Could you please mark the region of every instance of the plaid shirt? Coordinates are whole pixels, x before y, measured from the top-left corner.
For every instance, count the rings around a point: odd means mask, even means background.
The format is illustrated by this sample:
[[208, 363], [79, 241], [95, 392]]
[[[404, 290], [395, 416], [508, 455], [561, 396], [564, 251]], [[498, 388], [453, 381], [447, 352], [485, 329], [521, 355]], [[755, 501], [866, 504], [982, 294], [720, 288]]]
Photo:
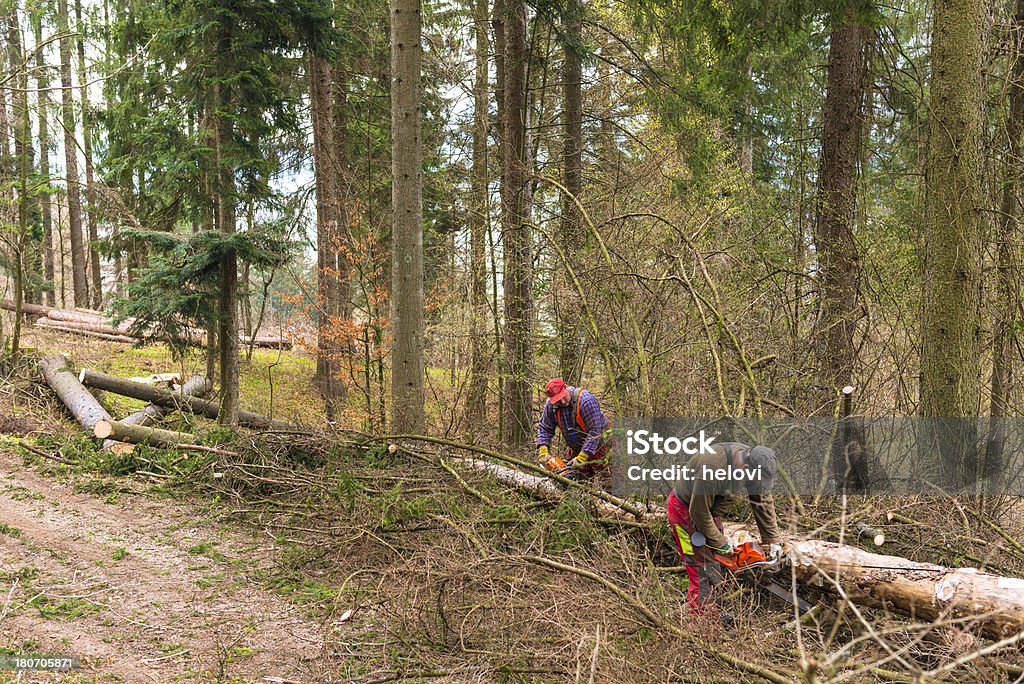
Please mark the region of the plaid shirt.
[[[537, 446], [549, 446], [556, 428], [560, 428], [569, 447], [576, 453], [581, 452], [593, 457], [599, 447], [601, 436], [611, 425], [603, 413], [596, 397], [588, 391], [580, 389], [578, 401], [579, 412], [586, 429], [585, 433], [577, 424], [575, 414], [570, 414], [570, 407], [557, 407], [548, 400], [543, 407], [538, 427]], [[570, 394], [574, 391], [574, 387], [566, 387]]]

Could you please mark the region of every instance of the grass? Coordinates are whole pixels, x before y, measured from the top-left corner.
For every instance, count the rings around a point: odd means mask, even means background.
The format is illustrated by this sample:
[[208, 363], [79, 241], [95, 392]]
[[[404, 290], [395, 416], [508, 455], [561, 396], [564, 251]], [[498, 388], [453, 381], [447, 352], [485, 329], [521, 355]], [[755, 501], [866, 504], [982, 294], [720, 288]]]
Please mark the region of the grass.
[[79, 598], [67, 598], [59, 600], [52, 600], [43, 593], [32, 598], [27, 604], [37, 609], [42, 617], [53, 620], [60, 619], [71, 620], [98, 612], [102, 608], [95, 603]]
[[215, 548], [216, 543], [206, 542], [192, 546], [188, 551], [189, 555], [203, 556], [219, 562], [224, 562], [228, 559], [225, 555]]

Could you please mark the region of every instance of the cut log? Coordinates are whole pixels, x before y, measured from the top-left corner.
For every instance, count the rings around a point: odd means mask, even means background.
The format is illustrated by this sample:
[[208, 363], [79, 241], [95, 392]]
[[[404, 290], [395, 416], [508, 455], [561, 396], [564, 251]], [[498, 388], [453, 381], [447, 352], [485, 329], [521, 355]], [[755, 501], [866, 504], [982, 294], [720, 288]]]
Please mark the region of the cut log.
[[[163, 389], [133, 382], [93, 370], [83, 369], [78, 379], [86, 386], [116, 393], [170, 408], [179, 408], [216, 420], [220, 403], [195, 397], [181, 396]], [[299, 427], [285, 421], [276, 420], [248, 411], [239, 411], [239, 424], [260, 429], [294, 430]]]
[[[797, 578], [802, 584], [818, 587], [830, 594], [844, 596], [856, 604], [893, 610], [930, 621], [957, 618], [968, 618], [963, 627], [994, 639], [1001, 639], [1024, 631], [1024, 579], [996, 575], [969, 568], [949, 568], [933, 564], [915, 562], [901, 557], [876, 554], [859, 548], [825, 541], [802, 540], [788, 535], [784, 540]], [[490, 473], [503, 483], [543, 499], [558, 500], [565, 491], [550, 479], [481, 460], [459, 459], [467, 466]], [[594, 508], [605, 516], [635, 520], [633, 516], [603, 500]], [[643, 517], [647, 521], [665, 520], [666, 512], [663, 507], [650, 507]], [[731, 536], [746, 530], [742, 525], [725, 524], [725, 532]]]
[[[67, 332], [73, 329], [111, 336], [126, 336], [131, 343], [151, 339], [166, 341], [164, 335], [153, 338], [143, 338], [132, 335], [127, 331], [133, 320], [127, 320], [116, 326], [101, 312], [85, 309], [65, 310], [43, 305], [26, 303], [21, 307], [24, 314], [43, 317], [35, 324]], [[255, 347], [286, 350], [292, 348], [291, 341], [270, 337], [261, 337], [251, 338], [241, 335], [240, 343], [246, 345], [252, 343]], [[195, 331], [188, 336], [188, 343], [198, 346], [205, 346], [206, 341], [205, 331]], [[12, 311], [16, 311], [14, 301], [5, 299], [0, 302], [0, 308]]]
[[[149, 406], [126, 417], [120, 422], [130, 425], [150, 426], [171, 412], [172, 408], [151, 404]], [[184, 396], [191, 396], [202, 397], [208, 394], [212, 389], [211, 382], [204, 377], [196, 376], [187, 381], [181, 388], [179, 393]], [[127, 445], [130, 449], [130, 445], [108, 439], [104, 441], [102, 447], [120, 453], [124, 452]]]
[[1024, 631], [1024, 579], [1004, 577], [969, 568], [952, 569], [933, 564], [914, 562], [901, 557], [876, 554], [857, 548], [824, 541], [809, 540], [795, 542], [790, 546], [794, 570], [799, 582], [820, 587], [831, 594], [845, 594], [853, 603], [896, 610], [920, 619], [935, 621], [944, 618], [970, 618], [964, 627], [994, 639], [1000, 639]]
[[187, 433], [177, 432], [107, 419], [97, 420], [93, 428], [94, 436], [101, 439], [108, 439], [135, 444], [146, 444], [163, 447], [172, 447], [180, 443], [190, 443], [194, 440], [194, 436]]
[[[22, 305], [22, 313], [27, 315], [46, 316], [51, 307], [25, 302]], [[16, 306], [14, 301], [7, 299], [3, 299], [0, 303], [0, 309], [11, 311], [17, 311]]]
[[[137, 344], [141, 341], [135, 338], [119, 334], [117, 335], [97, 332], [66, 327], [61, 324], [53, 323], [47, 319], [43, 318], [36, 321], [35, 325], [60, 332], [97, 339], [128, 344]], [[40, 326], [44, 322], [48, 324]]]
[[80, 382], [72, 370], [68, 369], [68, 360], [62, 356], [51, 356], [39, 361], [39, 367], [47, 384], [51, 387], [79, 423], [87, 430], [91, 432], [95, 424], [101, 420], [110, 420], [111, 416], [99, 403], [96, 399]]
[[42, 327], [57, 327], [69, 329], [89, 331], [111, 335], [118, 335], [132, 337], [125, 329], [120, 328], [98, 321], [89, 321], [54, 319], [46, 317], [36, 321], [36, 325]]

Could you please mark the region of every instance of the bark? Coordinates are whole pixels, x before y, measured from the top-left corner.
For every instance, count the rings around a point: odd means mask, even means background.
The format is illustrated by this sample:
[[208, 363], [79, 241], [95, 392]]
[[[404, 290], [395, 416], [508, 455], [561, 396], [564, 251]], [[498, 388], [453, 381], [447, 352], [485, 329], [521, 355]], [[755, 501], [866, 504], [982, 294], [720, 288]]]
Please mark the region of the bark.
[[984, 0], [938, 0], [935, 4], [927, 159], [924, 226], [925, 246], [921, 336], [920, 415], [946, 419], [933, 422], [921, 443], [923, 449], [939, 450], [949, 486], [963, 486], [973, 480], [976, 464], [976, 421], [965, 418], [978, 415], [980, 404], [981, 267], [983, 206], [981, 188], [983, 112], [985, 100], [983, 73], [985, 6]]
[[[141, 410], [131, 414], [122, 420], [121, 423], [131, 425], [150, 426], [163, 418], [171, 412], [170, 408], [153, 404], [150, 405]], [[203, 397], [212, 391], [212, 384], [207, 378], [198, 376], [192, 378], [181, 387], [179, 394], [185, 396]]]
[[488, 362], [486, 341], [488, 308], [486, 288], [486, 270], [485, 249], [486, 233], [489, 229], [488, 144], [488, 120], [489, 116], [488, 87], [489, 40], [488, 29], [488, 0], [475, 0], [474, 7], [475, 37], [475, 67], [473, 149], [469, 224], [470, 232], [471, 303], [471, 358], [466, 411], [468, 432], [471, 436], [483, 425], [487, 407]]
[[861, 144], [862, 105], [865, 86], [865, 51], [870, 31], [858, 19], [854, 2], [849, 2], [847, 12], [831, 30], [828, 70], [828, 84], [823, 113], [822, 149], [816, 212], [815, 244], [818, 257], [820, 297], [816, 336], [822, 389], [820, 400], [826, 402], [835, 398], [836, 389], [851, 384], [853, 366], [857, 357], [853, 336], [861, 312], [858, 300], [860, 266], [854, 234], [859, 151]]
[[508, 437], [516, 447], [529, 443], [532, 424], [532, 318], [533, 314], [532, 249], [530, 232], [525, 220], [526, 197], [529, 183], [525, 141], [526, 125], [527, 8], [523, 0], [505, 0], [505, 41], [503, 94], [504, 98], [502, 136], [502, 176], [501, 189], [504, 248], [505, 339], [507, 376], [504, 391], [506, 396]]
[[62, 93], [62, 122], [64, 130], [64, 143], [67, 185], [68, 222], [71, 246], [72, 277], [74, 302], [76, 306], [87, 306], [89, 302], [89, 291], [86, 270], [86, 255], [82, 229], [82, 216], [75, 133], [76, 127], [74, 109], [71, 64], [71, 50], [69, 33], [67, 0], [58, 0], [58, 8], [57, 12]]
[[[562, 196], [562, 211], [559, 237], [569, 263], [562, 264], [560, 271], [568, 268], [578, 273], [578, 256], [583, 245], [582, 220], [576, 202], [582, 193], [582, 38], [582, 5], [576, 0], [569, 3], [565, 20], [563, 86], [564, 92], [563, 153], [563, 184], [567, 192]], [[585, 334], [580, 315], [581, 305], [577, 296], [564, 276], [557, 279], [556, 298], [560, 348], [560, 373], [568, 385], [579, 385], [582, 373], [583, 349]]]
[[[213, 419], [218, 419], [219, 407], [218, 402], [195, 397], [185, 396], [156, 387], [112, 376], [85, 368], [80, 374], [79, 379], [85, 386], [112, 392], [169, 408], [185, 410]], [[261, 429], [297, 429], [296, 425], [285, 421], [275, 420], [249, 411], [238, 410], [238, 424]]]
[[933, 564], [915, 562], [901, 557], [876, 554], [853, 547], [825, 541], [796, 541], [792, 546], [793, 567], [799, 582], [817, 586], [833, 594], [839, 593], [839, 587], [850, 600], [861, 605], [894, 609], [912, 616], [918, 620], [938, 621], [945, 618], [973, 618], [965, 627], [994, 639], [1000, 639], [1024, 630], [1024, 580], [999, 576], [969, 568], [952, 569]]
[[135, 338], [119, 334], [111, 334], [87, 330], [71, 327], [57, 323], [50, 324], [49, 319], [41, 319], [35, 323], [35, 325], [45, 327], [49, 330], [86, 337], [127, 344], [135, 344], [139, 341]]
[[[12, 278], [15, 302], [19, 305], [34, 298], [27, 284], [35, 260], [30, 242], [30, 218], [35, 201], [30, 192], [28, 180], [34, 166], [28, 98], [27, 65], [23, 64], [21, 29], [18, 19], [19, 7], [15, 2], [7, 16], [8, 51], [11, 83], [15, 86], [12, 92], [12, 120], [17, 188], [16, 194], [17, 230], [11, 243], [11, 257], [9, 265]], [[18, 359], [22, 320], [19, 310], [16, 315], [10, 342], [10, 357], [13, 362]]]
[[338, 256], [339, 210], [337, 149], [333, 125], [333, 82], [332, 67], [326, 60], [310, 54], [310, 93], [313, 136], [317, 218], [318, 290], [319, 306], [317, 316], [317, 358], [316, 381], [324, 400], [328, 420], [333, 420], [340, 383], [336, 341], [331, 334], [332, 323], [336, 314], [332, 305], [336, 301], [339, 273]]
[[[39, 166], [42, 181], [48, 184], [50, 179], [49, 152], [49, 97], [48, 90], [50, 83], [45, 64], [43, 50], [36, 50], [36, 83], [38, 92]], [[43, 226], [43, 275], [47, 284], [44, 291], [45, 303], [50, 306], [55, 305], [52, 200], [50, 193], [44, 188], [40, 190], [41, 217]], [[36, 45], [42, 45], [42, 18], [40, 13], [36, 13], [33, 19]]]
[[77, 42], [78, 69], [80, 89], [86, 184], [86, 209], [85, 216], [89, 240], [90, 287], [91, 305], [98, 309], [102, 303], [102, 279], [100, 257], [97, 246], [99, 237], [95, 207], [96, 198], [95, 194], [91, 123], [88, 119], [89, 111], [88, 77], [85, 58], [84, 35], [81, 0], [75, 0], [76, 27], [78, 32]]
[[194, 436], [190, 434], [122, 422], [111, 419], [103, 419], [96, 422], [93, 428], [93, 435], [99, 439], [112, 440], [134, 444], [147, 444], [160, 447], [172, 447], [180, 443], [194, 443]]
[[392, 297], [392, 431], [419, 433], [424, 427], [423, 356], [424, 317], [422, 217], [422, 166], [420, 107], [421, 75], [421, 13], [419, 0], [391, 0], [392, 146], [392, 202], [393, 206]]
[[39, 361], [39, 367], [46, 382], [51, 387], [78, 422], [87, 430], [91, 431], [94, 425], [101, 420], [110, 420], [110, 416], [91, 393], [85, 389], [80, 381], [70, 369], [67, 359], [62, 356], [51, 356]]
[[39, 327], [66, 333], [77, 334], [84, 336], [132, 344], [138, 343], [139, 339], [126, 334], [115, 328], [87, 323], [55, 321], [47, 318], [39, 318], [34, 324]]
[[1002, 471], [1005, 430], [1002, 418], [1008, 414], [1011, 382], [1011, 367], [1009, 349], [1012, 341], [1011, 328], [1015, 316], [1017, 296], [1015, 272], [1019, 257], [1020, 205], [1020, 186], [1023, 170], [1021, 137], [1024, 127], [1024, 0], [1017, 0], [1013, 34], [1013, 48], [1010, 52], [1010, 58], [1013, 62], [1009, 87], [1009, 110], [1005, 127], [1007, 145], [1000, 214], [997, 225], [997, 272], [995, 313], [990, 390], [990, 414], [993, 419], [986, 445], [985, 459], [981, 472], [985, 478], [999, 477]]
[[[238, 279], [237, 256], [234, 250], [227, 250], [221, 260], [220, 286], [218, 298], [220, 385], [222, 403], [218, 419], [221, 424], [232, 426], [239, 424], [239, 374], [238, 303]], [[216, 217], [218, 229], [226, 235], [236, 233], [236, 190], [234, 178], [234, 169], [230, 161], [228, 149], [233, 139], [233, 124], [228, 112], [232, 111], [233, 99], [227, 83], [217, 84], [215, 94], [217, 105], [215, 145], [217, 162], [216, 167], [217, 180]], [[230, 55], [232, 39], [232, 27], [228, 21], [220, 26], [219, 44], [221, 55]], [[234, 72], [231, 64], [220, 65], [220, 73], [225, 74]]]

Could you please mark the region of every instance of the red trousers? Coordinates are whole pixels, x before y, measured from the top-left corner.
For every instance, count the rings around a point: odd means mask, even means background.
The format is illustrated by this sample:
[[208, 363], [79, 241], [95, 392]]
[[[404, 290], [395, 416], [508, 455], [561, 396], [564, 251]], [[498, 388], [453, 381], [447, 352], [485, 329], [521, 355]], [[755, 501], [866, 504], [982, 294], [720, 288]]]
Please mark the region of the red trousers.
[[[689, 510], [672, 492], [667, 499], [667, 512], [669, 525], [675, 539], [678, 550], [686, 566], [689, 583], [687, 596], [692, 615], [701, 615], [707, 612], [709, 608], [713, 608], [713, 588], [723, 580], [719, 564], [710, 549], [705, 545], [694, 545], [690, 537], [697, 531], [693, 524]], [[721, 519], [716, 518], [715, 523], [719, 530], [723, 529]]]

